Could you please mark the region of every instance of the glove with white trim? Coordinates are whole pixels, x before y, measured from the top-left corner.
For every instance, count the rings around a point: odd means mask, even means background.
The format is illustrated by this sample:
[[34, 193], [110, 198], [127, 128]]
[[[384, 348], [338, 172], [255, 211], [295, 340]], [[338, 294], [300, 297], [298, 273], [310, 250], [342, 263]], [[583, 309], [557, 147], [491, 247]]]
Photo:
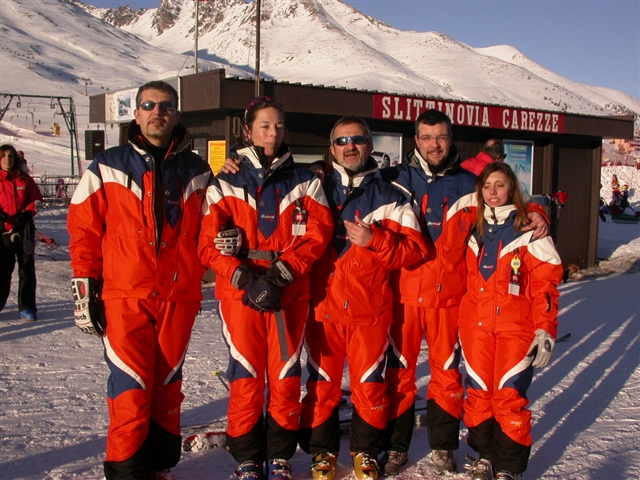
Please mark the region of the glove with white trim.
[[529, 348], [527, 356], [534, 357], [531, 365], [534, 367], [544, 368], [548, 364], [552, 356], [555, 343], [555, 339], [553, 336], [543, 329], [537, 329], [535, 333], [536, 335]]
[[243, 237], [241, 229], [234, 227], [223, 227], [223, 228], [214, 239], [215, 248], [220, 251], [221, 255], [226, 256], [235, 256], [239, 253], [242, 243]]
[[74, 310], [74, 316], [76, 325], [85, 333], [101, 337], [105, 335], [106, 319], [103, 303], [100, 298], [100, 288], [98, 282], [92, 278], [82, 277], [74, 277], [72, 280], [72, 289], [75, 303]]

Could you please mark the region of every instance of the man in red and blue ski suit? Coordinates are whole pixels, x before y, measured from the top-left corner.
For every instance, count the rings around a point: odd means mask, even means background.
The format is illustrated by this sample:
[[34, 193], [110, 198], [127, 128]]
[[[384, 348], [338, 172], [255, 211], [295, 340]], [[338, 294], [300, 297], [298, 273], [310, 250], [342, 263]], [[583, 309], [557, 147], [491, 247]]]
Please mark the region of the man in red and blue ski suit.
[[348, 363], [353, 410], [350, 449], [353, 456], [356, 478], [377, 478], [376, 458], [381, 449], [389, 408], [383, 376], [393, 300], [389, 279], [391, 270], [415, 263], [426, 257], [426, 247], [413, 211], [401, 192], [381, 180], [375, 160], [370, 155], [372, 148], [371, 135], [365, 121], [357, 117], [344, 117], [336, 123], [331, 136], [334, 160], [332, 171], [327, 173], [324, 185], [336, 222], [332, 240], [322, 259], [315, 265], [312, 277], [312, 298], [314, 308], [307, 324], [306, 339], [309, 375], [301, 420], [301, 447], [313, 456], [313, 478], [332, 478], [335, 474], [335, 461], [340, 446], [338, 406], [342, 397], [341, 385], [345, 359]]
[[[182, 368], [193, 324], [201, 303], [201, 280], [205, 269], [198, 260], [196, 248], [207, 187], [211, 179], [210, 167], [199, 156], [189, 150], [190, 140], [186, 129], [179, 124], [178, 96], [174, 88], [164, 82], [149, 82], [138, 89], [134, 122], [129, 127], [129, 144], [111, 148], [97, 155], [83, 176], [72, 198], [68, 216], [69, 244], [75, 285], [88, 285], [95, 308], [84, 310], [84, 317], [79, 316], [80, 303], [76, 297], [76, 322], [86, 333], [103, 334], [105, 357], [110, 373], [107, 395], [110, 418], [104, 467], [106, 479], [148, 480], [154, 472], [170, 469], [179, 461], [181, 450], [180, 419]], [[97, 313], [101, 308], [103, 302], [106, 326]], [[93, 328], [80, 325], [90, 315]]]

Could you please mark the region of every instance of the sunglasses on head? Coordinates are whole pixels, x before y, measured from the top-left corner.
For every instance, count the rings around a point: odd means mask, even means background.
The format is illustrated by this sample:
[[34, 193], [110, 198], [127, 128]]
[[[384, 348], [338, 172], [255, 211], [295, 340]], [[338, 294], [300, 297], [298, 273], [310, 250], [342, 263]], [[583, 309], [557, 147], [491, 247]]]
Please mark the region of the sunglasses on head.
[[333, 144], [339, 146], [345, 146], [352, 142], [356, 145], [363, 145], [367, 144], [369, 140], [366, 136], [362, 135], [358, 135], [354, 136], [344, 136], [338, 137], [334, 139]]
[[247, 118], [248, 114], [259, 102], [264, 101], [271, 102], [272, 98], [268, 96], [258, 96], [251, 100], [245, 110], [244, 117], [245, 125], [247, 122]]
[[139, 108], [146, 111], [153, 111], [157, 104], [163, 112], [168, 112], [176, 109], [175, 104], [169, 101], [161, 102], [157, 103], [152, 101], [145, 101], [140, 104]]

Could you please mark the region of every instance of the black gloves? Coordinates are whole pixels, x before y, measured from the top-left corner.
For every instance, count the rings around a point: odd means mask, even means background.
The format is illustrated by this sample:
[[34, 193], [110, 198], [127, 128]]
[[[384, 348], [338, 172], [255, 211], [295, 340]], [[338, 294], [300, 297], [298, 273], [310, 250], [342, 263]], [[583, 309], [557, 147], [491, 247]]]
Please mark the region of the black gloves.
[[272, 284], [263, 276], [248, 283], [244, 289], [245, 292], [242, 299], [243, 304], [252, 308], [260, 312], [272, 312], [281, 309], [280, 300], [282, 292], [282, 288]]
[[32, 212], [28, 211], [23, 211], [15, 218], [14, 225], [14, 230], [18, 231], [22, 231], [27, 224], [32, 220], [33, 216]]
[[77, 277], [72, 279], [72, 289], [75, 303], [74, 314], [76, 325], [85, 333], [101, 337], [105, 335], [106, 321], [103, 302], [100, 299], [100, 289], [97, 281], [91, 278]]
[[245, 291], [242, 300], [243, 304], [261, 312], [267, 312], [281, 310], [280, 300], [283, 288], [290, 284], [294, 279], [293, 275], [285, 263], [279, 260], [274, 260], [265, 275], [259, 277], [255, 274], [244, 264], [237, 268], [232, 277], [231, 282], [234, 287]]

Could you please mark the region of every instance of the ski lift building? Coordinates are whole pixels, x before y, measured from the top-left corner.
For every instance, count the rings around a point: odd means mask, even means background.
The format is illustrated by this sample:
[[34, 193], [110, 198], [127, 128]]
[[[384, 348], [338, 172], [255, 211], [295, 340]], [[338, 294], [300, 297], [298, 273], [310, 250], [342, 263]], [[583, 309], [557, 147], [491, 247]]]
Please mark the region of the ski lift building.
[[[530, 160], [530, 193], [552, 193], [560, 190], [569, 193], [565, 208], [547, 207], [552, 232], [565, 267], [573, 263], [581, 269], [597, 265], [598, 216], [602, 138], [633, 138], [633, 116], [595, 116], [434, 98], [277, 81], [262, 80], [260, 93], [283, 103], [286, 113], [285, 142], [290, 145], [297, 162], [311, 162], [321, 158], [329, 162], [328, 138], [335, 120], [345, 115], [357, 115], [366, 119], [377, 138], [390, 141], [397, 151], [387, 153], [402, 159], [414, 148], [414, 121], [422, 111], [433, 108], [443, 111], [452, 119], [454, 142], [462, 159], [474, 157], [488, 138], [501, 138], [518, 149], [527, 147]], [[245, 107], [255, 94], [255, 80], [226, 76], [224, 69], [208, 71], [167, 80], [180, 94], [181, 121], [190, 131], [193, 150], [209, 161], [216, 173], [232, 146], [242, 138], [242, 121]], [[90, 97], [90, 123], [120, 123], [120, 143], [126, 143], [126, 129], [133, 116], [136, 89], [131, 88]]]

